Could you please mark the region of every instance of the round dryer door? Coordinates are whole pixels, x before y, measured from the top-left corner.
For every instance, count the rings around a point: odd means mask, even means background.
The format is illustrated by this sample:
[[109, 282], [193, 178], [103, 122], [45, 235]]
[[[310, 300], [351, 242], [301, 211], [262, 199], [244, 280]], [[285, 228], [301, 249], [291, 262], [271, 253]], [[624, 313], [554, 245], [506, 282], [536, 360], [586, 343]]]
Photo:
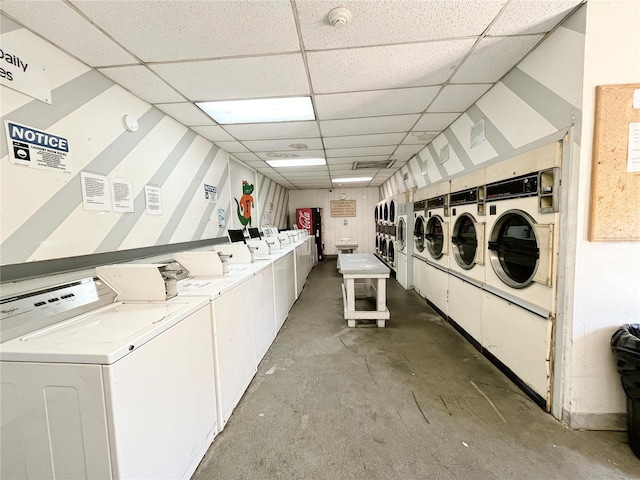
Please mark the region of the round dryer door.
[[386, 259], [388, 255], [388, 251], [387, 242], [386, 238], [382, 238], [381, 243], [381, 253], [382, 257]]
[[400, 251], [404, 251], [406, 244], [406, 222], [404, 217], [400, 217], [397, 229], [397, 236], [398, 248]]
[[384, 203], [383, 210], [383, 219], [384, 221], [388, 221], [389, 219], [389, 208], [387, 203]]
[[535, 231], [533, 220], [524, 212], [517, 210], [512, 210], [504, 213], [495, 222], [488, 244], [490, 255], [491, 264], [497, 276], [507, 285], [514, 288], [524, 288], [533, 281], [539, 262], [539, 244]]
[[391, 200], [389, 206], [389, 220], [391, 223], [395, 223], [395, 201], [393, 200]]
[[376, 252], [379, 252], [380, 248], [380, 239], [379, 235], [376, 235], [376, 242], [375, 246]]
[[376, 206], [374, 210], [374, 218], [376, 223], [377, 223], [379, 218], [378, 211], [378, 207]]
[[393, 266], [395, 263], [395, 251], [393, 239], [388, 242], [388, 260]]
[[464, 213], [459, 216], [454, 225], [452, 239], [451, 239], [454, 257], [458, 265], [465, 270], [471, 269], [475, 264], [476, 253], [478, 248], [477, 234], [473, 217], [466, 213]]
[[425, 237], [424, 236], [425, 232], [424, 228], [425, 226], [424, 222], [424, 218], [420, 215], [415, 218], [414, 233], [414, 239], [416, 251], [423, 252], [425, 247], [424, 241]]
[[441, 218], [438, 216], [432, 216], [427, 222], [425, 238], [428, 250], [431, 256], [435, 259], [441, 258], [443, 254], [444, 238], [443, 227]]

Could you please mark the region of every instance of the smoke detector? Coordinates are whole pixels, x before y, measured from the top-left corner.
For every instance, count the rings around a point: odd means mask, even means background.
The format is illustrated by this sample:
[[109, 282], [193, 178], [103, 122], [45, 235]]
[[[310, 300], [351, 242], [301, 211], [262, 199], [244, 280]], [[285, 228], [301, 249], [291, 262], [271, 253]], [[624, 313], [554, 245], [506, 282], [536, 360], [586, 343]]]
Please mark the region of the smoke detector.
[[333, 9], [328, 13], [327, 18], [332, 25], [337, 28], [342, 28], [350, 22], [352, 18], [352, 13], [346, 8], [342, 7], [338, 7]]

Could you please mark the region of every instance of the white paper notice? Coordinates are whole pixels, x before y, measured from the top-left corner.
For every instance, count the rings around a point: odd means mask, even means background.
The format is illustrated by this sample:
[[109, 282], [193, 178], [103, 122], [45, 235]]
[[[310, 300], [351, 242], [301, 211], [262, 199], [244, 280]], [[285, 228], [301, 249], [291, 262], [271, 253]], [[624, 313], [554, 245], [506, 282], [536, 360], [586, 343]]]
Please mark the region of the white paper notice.
[[630, 123], [629, 126], [628, 151], [627, 166], [627, 172], [640, 172], [640, 123]]
[[145, 190], [146, 212], [149, 215], [162, 215], [161, 202], [161, 192], [160, 187], [148, 185], [145, 185]]
[[81, 173], [81, 184], [83, 200], [83, 209], [89, 211], [111, 211], [110, 198], [108, 184], [108, 178], [105, 176], [82, 172]]
[[126, 179], [110, 178], [111, 189], [111, 193], [113, 204], [113, 212], [134, 212], [134, 205], [132, 181]]
[[636, 109], [640, 109], [640, 89], [634, 89], [633, 98], [633, 108]]
[[484, 142], [485, 140], [485, 120], [481, 119], [478, 123], [474, 124], [471, 128], [470, 139], [470, 149]]

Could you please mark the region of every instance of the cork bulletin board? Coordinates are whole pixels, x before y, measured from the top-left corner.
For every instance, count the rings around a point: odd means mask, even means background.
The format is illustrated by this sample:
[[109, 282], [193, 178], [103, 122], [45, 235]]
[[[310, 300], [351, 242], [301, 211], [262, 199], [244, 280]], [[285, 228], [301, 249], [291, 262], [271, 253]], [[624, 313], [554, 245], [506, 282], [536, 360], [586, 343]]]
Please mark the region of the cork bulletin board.
[[589, 236], [589, 241], [640, 241], [640, 84], [597, 86], [596, 93], [594, 137]]
[[330, 203], [330, 213], [331, 217], [356, 217], [356, 200], [331, 200]]

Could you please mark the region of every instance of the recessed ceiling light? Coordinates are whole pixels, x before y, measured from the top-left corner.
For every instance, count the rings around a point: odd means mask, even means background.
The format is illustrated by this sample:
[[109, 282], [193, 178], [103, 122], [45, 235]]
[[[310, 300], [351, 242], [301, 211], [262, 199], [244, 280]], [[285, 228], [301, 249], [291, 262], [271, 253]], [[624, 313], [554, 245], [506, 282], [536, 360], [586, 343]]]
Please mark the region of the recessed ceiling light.
[[315, 120], [313, 108], [310, 97], [290, 97], [286, 98], [257, 99], [230, 101], [200, 102], [195, 104], [219, 124], [259, 123], [272, 122]]
[[326, 160], [323, 158], [298, 158], [296, 159], [267, 160], [266, 159], [266, 163], [275, 168], [282, 167], [312, 166], [326, 165]]
[[370, 181], [374, 177], [350, 177], [348, 178], [332, 179], [332, 182], [335, 183], [362, 182]]

